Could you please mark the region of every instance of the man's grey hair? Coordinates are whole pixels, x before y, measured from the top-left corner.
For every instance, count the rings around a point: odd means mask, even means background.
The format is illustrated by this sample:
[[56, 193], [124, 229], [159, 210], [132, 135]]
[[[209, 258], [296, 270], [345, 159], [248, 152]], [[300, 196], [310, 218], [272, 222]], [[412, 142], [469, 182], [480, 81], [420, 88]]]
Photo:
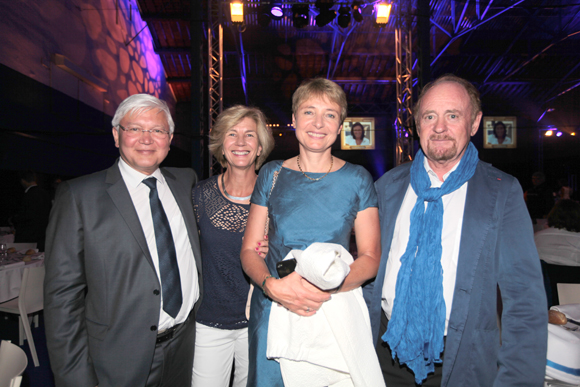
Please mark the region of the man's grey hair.
[[167, 103], [149, 94], [135, 94], [125, 99], [118, 107], [112, 120], [112, 126], [118, 129], [118, 126], [121, 120], [128, 114], [132, 114], [139, 115], [148, 111], [155, 109], [165, 114], [170, 134], [173, 134], [175, 126]]

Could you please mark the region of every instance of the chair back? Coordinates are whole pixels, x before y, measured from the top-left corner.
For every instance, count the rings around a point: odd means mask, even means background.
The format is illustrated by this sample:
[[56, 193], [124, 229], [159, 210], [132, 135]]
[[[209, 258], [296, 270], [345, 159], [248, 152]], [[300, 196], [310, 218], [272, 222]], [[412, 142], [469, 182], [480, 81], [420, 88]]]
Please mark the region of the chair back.
[[43, 285], [45, 274], [45, 265], [37, 267], [27, 267], [24, 269], [18, 302], [19, 309], [24, 315], [36, 312], [43, 309]]
[[18, 251], [33, 249], [36, 249], [37, 247], [37, 243], [7, 243], [7, 248], [9, 248], [13, 247]]
[[19, 347], [7, 341], [2, 341], [0, 345], [0, 387], [16, 387], [20, 385], [20, 376], [26, 368], [28, 363], [27, 357], [24, 351]]
[[559, 302], [560, 305], [580, 303], [580, 284], [562, 283], [558, 283], [557, 286]]

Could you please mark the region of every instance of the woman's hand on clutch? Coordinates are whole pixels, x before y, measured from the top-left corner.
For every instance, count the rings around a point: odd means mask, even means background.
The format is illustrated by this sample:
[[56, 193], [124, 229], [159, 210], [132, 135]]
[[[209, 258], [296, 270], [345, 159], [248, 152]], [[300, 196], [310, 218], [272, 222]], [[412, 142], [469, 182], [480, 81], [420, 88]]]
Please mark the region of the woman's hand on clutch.
[[281, 279], [268, 280], [265, 286], [265, 289], [270, 298], [292, 312], [302, 316], [312, 316], [318, 311], [324, 302], [330, 300], [330, 294], [319, 289], [300, 276], [298, 273], [294, 272]]

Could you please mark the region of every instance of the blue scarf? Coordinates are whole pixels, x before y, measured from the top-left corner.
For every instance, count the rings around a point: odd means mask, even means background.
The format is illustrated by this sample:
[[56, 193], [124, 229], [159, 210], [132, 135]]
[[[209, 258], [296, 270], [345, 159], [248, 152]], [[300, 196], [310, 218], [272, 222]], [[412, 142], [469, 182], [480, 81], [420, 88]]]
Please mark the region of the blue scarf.
[[[434, 372], [434, 363], [441, 363], [440, 355], [444, 348], [444, 337], [446, 310], [443, 294], [443, 272], [441, 263], [442, 249], [441, 238], [443, 222], [443, 203], [441, 197], [458, 189], [473, 176], [478, 162], [478, 152], [470, 142], [456, 170], [451, 173], [440, 188], [431, 188], [431, 182], [424, 165], [424, 153], [419, 151], [411, 167], [411, 186], [418, 197], [410, 216], [410, 232], [408, 244], [405, 252], [400, 259], [401, 264], [396, 283], [396, 295], [387, 331], [382, 338], [391, 348], [393, 359], [397, 356], [400, 364], [405, 364], [414, 372], [416, 383], [421, 384], [429, 372]], [[425, 202], [429, 203], [425, 210]]]

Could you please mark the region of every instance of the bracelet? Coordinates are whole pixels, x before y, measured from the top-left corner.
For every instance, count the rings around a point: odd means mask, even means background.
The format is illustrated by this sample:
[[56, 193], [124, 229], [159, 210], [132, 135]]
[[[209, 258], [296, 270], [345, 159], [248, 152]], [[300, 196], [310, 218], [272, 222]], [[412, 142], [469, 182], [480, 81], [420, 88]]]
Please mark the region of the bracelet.
[[344, 283], [344, 279], [342, 283], [341, 281], [341, 284], [331, 293], [333, 294], [337, 294], [341, 289]]
[[264, 287], [266, 283], [267, 279], [272, 278], [274, 277], [271, 275], [267, 275], [264, 279], [261, 286], [263, 292], [267, 297], [268, 295], [265, 290]]

